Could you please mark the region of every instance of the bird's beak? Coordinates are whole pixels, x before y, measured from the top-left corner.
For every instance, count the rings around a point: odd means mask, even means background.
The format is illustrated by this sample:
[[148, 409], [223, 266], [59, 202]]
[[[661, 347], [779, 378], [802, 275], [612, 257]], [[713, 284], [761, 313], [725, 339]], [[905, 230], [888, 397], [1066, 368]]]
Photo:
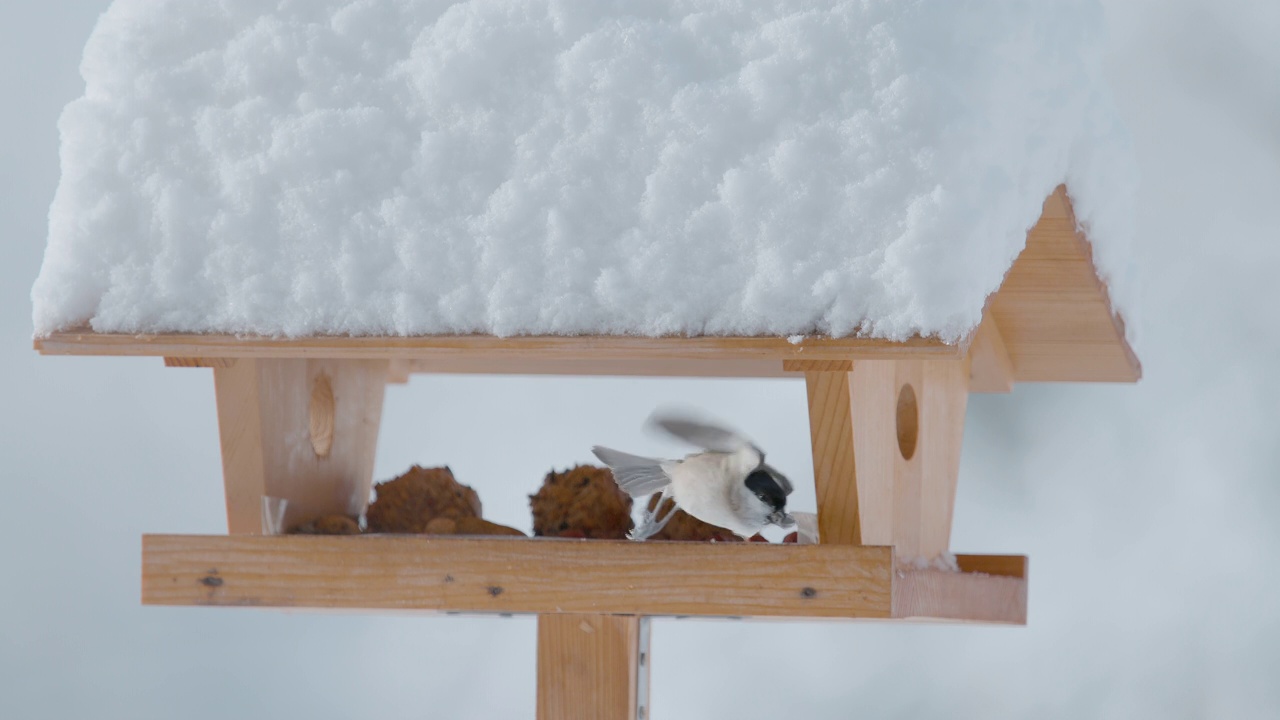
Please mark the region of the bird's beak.
[[769, 515], [767, 519], [771, 523], [784, 528], [792, 526], [796, 524], [795, 520], [788, 514], [784, 511], [775, 511]]

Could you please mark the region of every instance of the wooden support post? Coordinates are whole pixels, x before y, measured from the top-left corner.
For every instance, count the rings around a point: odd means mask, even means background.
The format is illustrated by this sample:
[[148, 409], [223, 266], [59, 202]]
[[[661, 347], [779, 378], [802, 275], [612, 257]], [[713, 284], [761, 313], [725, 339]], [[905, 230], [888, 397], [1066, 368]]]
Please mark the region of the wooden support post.
[[229, 530], [233, 534], [257, 534], [263, 532], [263, 497], [285, 498], [284, 529], [329, 514], [359, 515], [364, 511], [370, 493], [373, 464], [389, 361], [385, 360], [255, 359], [242, 358], [225, 366], [216, 365], [214, 369]]
[[791, 366], [806, 373], [821, 542], [841, 544], [893, 545], [901, 558], [930, 560], [948, 551], [968, 389], [969, 363], [957, 360], [876, 360], [853, 362], [848, 370]]
[[646, 720], [648, 713], [648, 620], [638, 615], [564, 614], [540, 615], [538, 621], [538, 669], [537, 720]]

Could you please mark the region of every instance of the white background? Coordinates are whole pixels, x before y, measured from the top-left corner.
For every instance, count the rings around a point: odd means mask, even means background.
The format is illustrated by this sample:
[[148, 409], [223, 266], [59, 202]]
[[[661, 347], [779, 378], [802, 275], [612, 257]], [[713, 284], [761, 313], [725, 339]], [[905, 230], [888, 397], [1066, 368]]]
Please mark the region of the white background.
[[[1147, 376], [1138, 386], [1022, 386], [1011, 396], [976, 396], [971, 400], [952, 547], [962, 551], [1026, 553], [1032, 558], [1030, 623], [1026, 628], [662, 621], [654, 623], [653, 717], [1272, 717], [1280, 712], [1280, 574], [1276, 573], [1280, 502], [1280, 322], [1280, 229], [1280, 5], [1271, 2], [1106, 2], [1112, 33], [1111, 81], [1135, 138], [1143, 173], [1138, 258], [1145, 277], [1139, 348]], [[47, 208], [58, 178], [56, 121], [62, 106], [80, 93], [79, 52], [105, 2], [10, 2], [0, 5], [0, 481], [7, 512], [0, 519], [0, 717], [533, 717], [534, 620], [333, 616], [250, 610], [142, 608], [139, 603], [139, 535], [148, 532], [225, 532], [211, 375], [207, 370], [164, 369], [159, 359], [39, 358], [32, 352], [29, 293], [43, 250]], [[387, 479], [414, 463], [451, 465], [461, 480], [478, 488], [490, 519], [528, 528], [527, 499], [547, 470], [587, 460], [593, 442], [654, 453], [674, 451], [639, 435], [638, 424], [656, 403], [691, 402], [732, 420], [767, 447], [773, 461], [797, 478], [811, 474], [803, 386], [794, 382], [421, 378], [388, 391], [375, 477]], [[812, 488], [802, 488], [795, 508], [813, 507]]]

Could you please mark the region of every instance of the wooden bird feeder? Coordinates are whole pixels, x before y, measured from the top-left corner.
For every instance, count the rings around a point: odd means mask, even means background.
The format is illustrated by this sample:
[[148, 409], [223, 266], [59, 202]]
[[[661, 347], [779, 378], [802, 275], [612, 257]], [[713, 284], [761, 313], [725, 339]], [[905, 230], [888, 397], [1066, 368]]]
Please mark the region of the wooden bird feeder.
[[[146, 535], [142, 542], [142, 601], [149, 605], [198, 605], [538, 614], [538, 718], [644, 718], [648, 699], [648, 616], [928, 620], [1026, 624], [1028, 560], [1020, 556], [955, 555], [959, 573], [915, 562], [948, 554], [967, 397], [972, 392], [1009, 392], [1018, 381], [1136, 382], [1142, 373], [1076, 224], [1066, 189], [1061, 186], [1044, 204], [1042, 215], [971, 337], [956, 346], [923, 337], [900, 342], [861, 338], [810, 338], [796, 344], [780, 338], [516, 337], [464, 336], [263, 338], [215, 335], [129, 335], [63, 331], [34, 341], [44, 355], [159, 356], [167, 366], [213, 368], [229, 528], [228, 536]], [[807, 389], [821, 543], [816, 545], [732, 544], [410, 536], [270, 536], [262, 534], [264, 498], [286, 498], [286, 527], [327, 513], [361, 514], [368, 500], [385, 384], [405, 381], [410, 373], [449, 373], [803, 378]]]

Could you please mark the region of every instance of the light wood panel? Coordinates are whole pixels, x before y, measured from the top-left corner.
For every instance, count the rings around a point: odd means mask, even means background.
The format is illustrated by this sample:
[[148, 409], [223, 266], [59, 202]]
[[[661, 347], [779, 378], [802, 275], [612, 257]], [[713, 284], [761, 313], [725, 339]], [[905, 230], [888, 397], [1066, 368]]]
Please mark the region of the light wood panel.
[[998, 324], [1017, 382], [1062, 381], [1136, 382], [1141, 376], [1141, 366], [1125, 338], [1123, 319], [1114, 315], [1106, 287], [1097, 276], [1089, 243], [1079, 231], [1065, 187], [1060, 187], [1045, 202], [1039, 222], [1029, 232], [1026, 247], [1013, 264], [998, 291], [990, 298], [988, 308]]
[[[592, 541], [549, 539], [413, 536], [324, 537], [320, 536], [142, 536], [142, 602], [147, 605], [289, 607], [296, 609], [407, 610], [541, 614], [711, 616], [715, 618], [785, 618], [840, 619], [891, 618], [897, 611], [930, 618], [1015, 621], [1014, 616], [993, 619], [987, 610], [952, 609], [945, 602], [980, 602], [985, 587], [997, 588], [995, 598], [1006, 597], [1004, 580], [1026, 581], [1009, 575], [960, 573], [966, 579], [962, 594], [925, 593], [895, 601], [895, 585], [909, 570], [893, 570], [893, 548], [864, 546], [799, 546], [795, 544]], [[981, 618], [963, 618], [966, 611]]]
[[640, 709], [647, 706], [647, 672], [642, 673], [642, 665], [649, 662], [647, 649], [648, 621], [637, 616], [584, 614], [539, 615], [538, 622], [538, 665], [537, 720], [637, 720], [648, 714]]
[[806, 377], [821, 542], [839, 544], [893, 545], [903, 556], [931, 559], [948, 551], [968, 391], [969, 366], [963, 361], [857, 361], [850, 372], [806, 372]]
[[964, 348], [932, 338], [914, 338], [901, 342], [868, 338], [808, 338], [795, 344], [779, 337], [520, 336], [501, 338], [486, 335], [391, 337], [328, 336], [297, 338], [185, 334], [136, 335], [100, 333], [85, 330], [55, 333], [34, 341], [36, 350], [47, 355], [294, 358], [379, 359], [397, 358], [442, 361], [484, 359], [491, 363], [506, 362], [504, 372], [517, 372], [521, 362], [530, 359], [547, 361], [648, 360], [686, 361], [713, 360], [843, 360], [862, 357], [958, 357]]
[[988, 310], [974, 335], [969, 346], [970, 369], [969, 392], [1008, 393], [1012, 391], [1015, 380], [1012, 362], [997, 322]]
[[143, 603], [167, 605], [253, 605], [291, 607], [394, 609], [511, 613], [555, 613], [791, 617], [888, 617], [892, 552], [889, 548], [798, 546], [756, 543], [699, 543], [421, 536], [370, 536], [348, 537], [296, 536], [242, 537], [150, 535], [143, 538]]
[[[894, 618], [894, 584], [913, 570], [895, 569], [890, 547], [748, 543], [703, 543], [425, 536], [216, 536], [148, 535], [143, 537], [142, 599], [144, 604], [503, 613], [841, 619]], [[980, 602], [985, 587], [997, 588], [997, 597], [1004, 597], [1004, 580], [1026, 581], [1011, 575], [952, 573], [967, 578], [964, 602]], [[898, 609], [916, 616], [1014, 622], [1013, 617], [959, 618], [962, 613], [938, 605], [940, 595], [927, 595], [934, 615], [921, 615], [921, 600], [899, 600]], [[1010, 561], [969, 556], [961, 564], [1010, 568]]]
[[893, 617], [903, 619], [928, 619], [1025, 625], [1027, 608], [1027, 583], [1025, 579], [998, 575], [983, 575], [935, 570], [899, 570], [893, 588]]
[[368, 503], [388, 362], [291, 359], [243, 359], [228, 367], [214, 368], [229, 529], [232, 534], [262, 532], [262, 497], [287, 499], [284, 520], [285, 528], [329, 514], [360, 515]]

